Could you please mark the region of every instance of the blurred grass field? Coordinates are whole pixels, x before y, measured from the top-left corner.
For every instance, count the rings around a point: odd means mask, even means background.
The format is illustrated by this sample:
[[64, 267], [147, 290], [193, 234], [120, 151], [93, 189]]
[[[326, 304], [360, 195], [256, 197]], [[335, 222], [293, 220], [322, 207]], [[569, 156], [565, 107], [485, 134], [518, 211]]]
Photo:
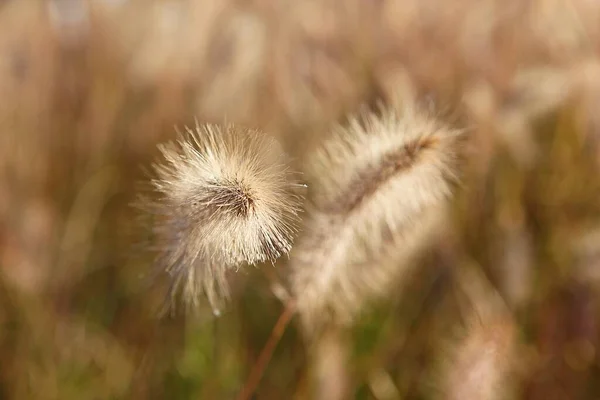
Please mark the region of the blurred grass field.
[[[152, 259], [135, 245], [143, 240], [132, 206], [143, 170], [157, 155], [156, 143], [175, 138], [175, 126], [228, 121], [263, 129], [278, 136], [298, 163], [325, 138], [333, 125], [366, 106], [402, 99], [433, 99], [442, 116], [466, 127], [470, 137], [463, 181], [453, 208], [453, 226], [445, 241], [423, 256], [416, 274], [406, 277], [393, 297], [375, 305], [352, 328], [348, 380], [356, 399], [444, 399], [439, 366], [466, 333], [465, 307], [484, 306], [496, 295], [508, 305], [509, 315], [498, 326], [514, 326], [520, 351], [510, 365], [519, 398], [539, 400], [600, 399], [599, 317], [600, 191], [600, 3], [589, 0], [385, 0], [379, 1], [149, 0], [0, 0], [0, 399], [231, 399], [241, 390], [284, 306], [271, 291], [270, 275], [285, 281], [286, 262], [241, 270], [233, 283], [234, 296], [223, 316], [214, 319], [208, 307], [192, 315], [159, 316], [165, 282], [148, 279]], [[312, 399], [309, 345], [294, 318], [285, 331], [255, 394], [255, 399]], [[466, 295], [463, 278], [471, 288], [485, 288]]]

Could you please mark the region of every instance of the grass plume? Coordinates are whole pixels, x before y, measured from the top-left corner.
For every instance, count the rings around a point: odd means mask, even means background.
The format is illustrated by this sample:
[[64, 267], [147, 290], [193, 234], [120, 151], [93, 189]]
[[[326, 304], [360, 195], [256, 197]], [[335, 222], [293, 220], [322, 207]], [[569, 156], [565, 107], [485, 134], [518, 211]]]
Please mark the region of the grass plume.
[[483, 321], [475, 319], [470, 325], [466, 336], [456, 349], [451, 363], [449, 363], [447, 373], [442, 383], [446, 392], [441, 398], [452, 400], [465, 399], [497, 400], [509, 397], [510, 390], [508, 386], [510, 382], [507, 377], [511, 371], [511, 352], [513, 351], [515, 334], [513, 325], [509, 322], [503, 321]]
[[308, 175], [311, 186], [310, 219], [306, 222], [305, 230], [292, 255], [292, 282], [299, 310], [308, 326], [314, 325], [318, 319], [329, 318], [340, 321], [349, 321], [368, 299], [387, 294], [413, 257], [443, 220], [445, 206], [452, 193], [453, 182], [457, 180], [458, 157], [460, 132], [443, 126], [435, 119], [412, 107], [405, 107], [401, 113], [391, 110], [383, 110], [381, 116], [370, 114], [351, 121], [348, 129], [339, 129], [308, 164], [311, 168]]
[[159, 146], [163, 159], [153, 164], [154, 177], [150, 182], [159, 198], [155, 200], [141, 199], [141, 208], [154, 214], [153, 228], [157, 239], [158, 265], [173, 277], [173, 293], [181, 291], [185, 302], [195, 306], [201, 293], [205, 294], [216, 313], [223, 297], [228, 295], [227, 272], [247, 263], [254, 264], [266, 261], [274, 262], [281, 255], [289, 252], [298, 221], [301, 199], [297, 192], [296, 176], [288, 168], [287, 157], [275, 140], [257, 131], [231, 125], [197, 125], [195, 131], [187, 128], [177, 141]]
[[518, 361], [515, 356], [520, 348], [513, 318], [502, 298], [482, 273], [475, 268], [471, 269], [464, 267], [456, 274], [463, 298], [465, 326], [460, 339], [448, 342], [448, 353], [441, 364], [442, 368], [439, 378], [438, 398], [453, 400], [464, 399], [498, 400], [514, 398], [516, 383], [519, 377], [519, 371], [524, 370], [529, 362], [524, 352]]

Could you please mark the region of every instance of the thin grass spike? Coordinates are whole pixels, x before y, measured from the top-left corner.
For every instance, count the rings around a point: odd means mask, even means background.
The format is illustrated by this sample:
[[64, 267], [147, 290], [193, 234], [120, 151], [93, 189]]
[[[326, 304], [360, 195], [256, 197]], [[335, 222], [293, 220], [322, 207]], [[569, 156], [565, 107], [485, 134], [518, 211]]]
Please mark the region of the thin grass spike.
[[434, 118], [414, 108], [406, 107], [401, 113], [384, 109], [381, 116], [368, 114], [351, 121], [347, 129], [339, 128], [308, 163], [307, 179], [310, 183], [310, 218], [306, 222], [303, 233], [291, 255], [293, 291], [297, 297], [299, 311], [303, 316], [307, 326], [315, 325], [316, 321], [326, 318], [349, 322], [369, 299], [385, 296], [393, 287], [416, 253], [441, 226], [446, 215], [445, 210], [457, 181], [461, 131], [446, 128]]

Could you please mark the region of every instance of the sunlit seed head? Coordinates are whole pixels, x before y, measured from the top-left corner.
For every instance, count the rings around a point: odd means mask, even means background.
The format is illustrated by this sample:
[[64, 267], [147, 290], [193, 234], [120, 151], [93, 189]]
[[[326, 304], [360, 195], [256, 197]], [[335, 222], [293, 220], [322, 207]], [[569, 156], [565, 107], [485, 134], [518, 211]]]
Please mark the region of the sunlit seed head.
[[288, 165], [288, 158], [275, 140], [258, 131], [229, 124], [225, 126], [211, 125], [197, 125], [195, 130], [186, 129], [176, 141], [159, 146], [163, 158], [153, 165], [153, 176], [151, 183], [155, 199], [144, 199], [139, 202], [141, 208], [155, 216], [152, 223], [158, 253], [157, 264], [172, 276], [174, 291], [181, 292], [186, 303], [195, 305], [201, 294], [205, 294], [215, 310], [223, 297], [228, 296], [227, 273], [244, 264], [254, 264], [266, 261], [274, 262], [281, 254], [289, 253], [299, 220], [298, 214], [301, 206], [300, 184]]
[[309, 214], [302, 233], [291, 256], [292, 286], [297, 298], [299, 311], [308, 326], [329, 319], [340, 322], [350, 321], [369, 300], [387, 295], [414, 262], [413, 258], [445, 223], [447, 207], [458, 173], [461, 133], [444, 125], [436, 118], [415, 108], [406, 107], [401, 113], [386, 109], [380, 115], [370, 114], [350, 121], [349, 126], [341, 129], [309, 160], [307, 176], [311, 184]]

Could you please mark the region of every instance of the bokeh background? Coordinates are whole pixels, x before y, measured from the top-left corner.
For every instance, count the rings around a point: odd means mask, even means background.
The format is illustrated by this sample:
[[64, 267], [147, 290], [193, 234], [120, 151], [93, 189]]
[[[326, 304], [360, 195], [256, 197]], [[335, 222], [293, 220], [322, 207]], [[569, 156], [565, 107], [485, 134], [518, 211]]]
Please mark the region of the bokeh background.
[[[284, 306], [272, 290], [274, 278], [285, 280], [285, 264], [243, 269], [235, 278], [233, 298], [224, 314], [216, 320], [207, 309], [192, 315], [159, 316], [164, 291], [147, 280], [152, 259], [138, 250], [144, 236], [136, 228], [136, 211], [130, 207], [144, 168], [157, 155], [156, 144], [175, 137], [174, 125], [230, 121], [262, 129], [278, 136], [298, 163], [329, 134], [331, 127], [362, 108], [395, 100], [426, 99], [469, 132], [468, 158], [454, 208], [453, 228], [444, 241], [424, 255], [416, 274], [406, 277], [402, 289], [361, 316], [349, 333], [349, 359], [342, 377], [354, 399], [445, 399], [453, 384], [469, 374], [469, 354], [479, 355], [496, 343], [501, 352], [514, 345], [520, 350], [505, 355], [510, 382], [517, 382], [516, 399], [600, 399], [599, 313], [600, 267], [600, 2], [593, 0], [308, 0], [291, 2], [274, 0], [2, 0], [0, 12], [0, 399], [230, 399], [241, 390]], [[294, 318], [284, 333], [254, 395], [256, 399], [313, 399], [309, 344]], [[499, 301], [503, 311], [480, 331], [470, 329], [465, 309], [493, 309]], [[458, 353], [467, 358], [448, 371], [438, 367]], [[482, 335], [474, 351], [460, 347], [468, 335]], [[501, 386], [490, 399], [505, 396]]]

